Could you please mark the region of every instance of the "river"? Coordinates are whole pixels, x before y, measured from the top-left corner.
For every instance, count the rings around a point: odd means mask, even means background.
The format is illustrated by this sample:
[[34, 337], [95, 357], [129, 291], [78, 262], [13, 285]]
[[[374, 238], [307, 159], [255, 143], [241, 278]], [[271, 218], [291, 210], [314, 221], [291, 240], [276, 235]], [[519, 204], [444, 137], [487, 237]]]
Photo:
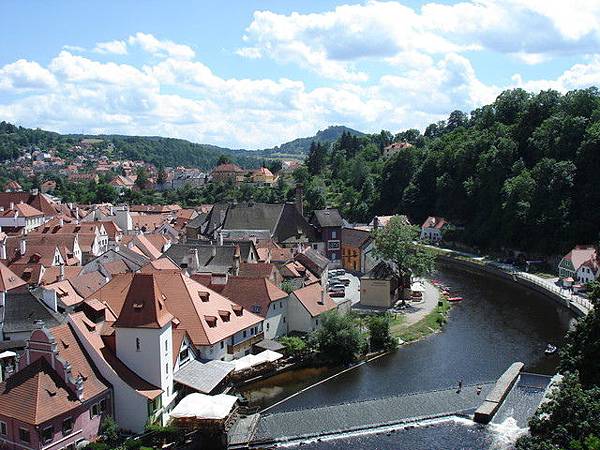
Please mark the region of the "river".
[[[569, 312], [557, 306], [548, 298], [507, 281], [445, 268], [434, 275], [452, 288], [452, 292], [465, 298], [462, 302], [454, 305], [443, 331], [413, 344], [406, 345], [391, 354], [354, 369], [306, 391], [274, 407], [270, 412], [284, 411], [406, 393], [427, 391], [456, 385], [461, 378], [465, 384], [496, 380], [514, 361], [525, 362], [525, 371], [544, 374], [554, 374], [559, 356], [546, 356], [543, 351], [548, 343], [554, 343], [560, 347], [567, 331], [573, 320]], [[264, 407], [273, 404], [313, 382], [330, 374], [327, 370], [319, 372], [314, 369], [312, 373], [300, 372], [272, 378], [249, 388], [245, 393], [254, 404]], [[458, 426], [464, 435], [475, 435], [483, 442], [489, 439], [453, 423], [436, 426], [435, 437], [440, 439], [447, 432], [455, 435]], [[396, 434], [390, 438], [396, 440], [405, 435], [408, 443], [412, 435], [419, 436], [431, 427]], [[385, 444], [381, 441], [381, 448], [394, 448]], [[486, 448], [475, 444], [474, 448]]]

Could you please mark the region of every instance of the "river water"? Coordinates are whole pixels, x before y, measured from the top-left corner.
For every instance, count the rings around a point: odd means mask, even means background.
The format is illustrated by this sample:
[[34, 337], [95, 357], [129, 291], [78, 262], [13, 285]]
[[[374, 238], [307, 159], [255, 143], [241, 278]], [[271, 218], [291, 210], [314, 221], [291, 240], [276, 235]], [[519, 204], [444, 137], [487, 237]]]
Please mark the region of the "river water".
[[[573, 319], [568, 312], [541, 295], [504, 280], [444, 268], [434, 275], [452, 288], [452, 293], [465, 298], [462, 302], [454, 305], [449, 314], [449, 320], [442, 332], [415, 343], [404, 346], [391, 354], [354, 369], [306, 391], [274, 407], [269, 412], [285, 411], [385, 396], [427, 391], [455, 386], [460, 379], [465, 384], [494, 381], [515, 361], [525, 362], [525, 371], [549, 375], [555, 372], [558, 356], [546, 356], [543, 351], [549, 342], [560, 346]], [[345, 442], [348, 447], [360, 448], [491, 448], [490, 427], [483, 433], [479, 427], [450, 422], [424, 427], [419, 427], [389, 435], [353, 437], [366, 442]], [[254, 404], [264, 406], [271, 405], [315, 381], [329, 375], [328, 370], [314, 370], [310, 373], [287, 374], [283, 377], [272, 378], [249, 388], [245, 393]], [[515, 420], [508, 416], [504, 422], [495, 426], [519, 429]], [[314, 444], [319, 448], [342, 448], [342, 441]], [[456, 447], [451, 446], [446, 435], [456, 436]], [[447, 443], [446, 447], [436, 445], [438, 441]], [[422, 447], [413, 443], [413, 439], [423, 443]]]

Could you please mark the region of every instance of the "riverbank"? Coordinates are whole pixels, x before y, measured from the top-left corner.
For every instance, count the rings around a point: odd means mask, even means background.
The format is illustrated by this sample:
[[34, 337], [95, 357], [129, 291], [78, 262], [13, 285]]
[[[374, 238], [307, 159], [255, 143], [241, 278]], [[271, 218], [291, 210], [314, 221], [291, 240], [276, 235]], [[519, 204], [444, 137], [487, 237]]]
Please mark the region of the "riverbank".
[[447, 320], [447, 316], [451, 306], [447, 299], [443, 296], [441, 296], [435, 306], [424, 317], [417, 321], [412, 323], [408, 322], [408, 317], [401, 315], [393, 319], [390, 325], [390, 331], [393, 336], [400, 339], [405, 342], [413, 342], [428, 336], [434, 333], [441, 331]]

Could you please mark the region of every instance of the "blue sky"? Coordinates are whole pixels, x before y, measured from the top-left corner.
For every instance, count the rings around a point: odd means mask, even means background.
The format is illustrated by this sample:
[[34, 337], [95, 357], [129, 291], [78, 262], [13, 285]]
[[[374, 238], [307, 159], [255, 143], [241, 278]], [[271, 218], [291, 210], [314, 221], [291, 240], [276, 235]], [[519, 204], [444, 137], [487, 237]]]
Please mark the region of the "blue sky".
[[423, 128], [429, 123], [446, 117], [453, 109], [471, 110], [494, 99], [503, 89], [521, 87], [533, 91], [550, 88], [564, 91], [600, 84], [600, 3], [596, 0], [502, 0], [353, 2], [325, 1], [106, 1], [3, 1], [0, 22], [0, 120], [62, 132], [117, 133], [172, 136], [224, 146], [251, 148], [269, 147], [300, 136], [307, 136], [331, 124], [344, 124], [367, 132], [389, 129], [394, 132], [411, 127]]

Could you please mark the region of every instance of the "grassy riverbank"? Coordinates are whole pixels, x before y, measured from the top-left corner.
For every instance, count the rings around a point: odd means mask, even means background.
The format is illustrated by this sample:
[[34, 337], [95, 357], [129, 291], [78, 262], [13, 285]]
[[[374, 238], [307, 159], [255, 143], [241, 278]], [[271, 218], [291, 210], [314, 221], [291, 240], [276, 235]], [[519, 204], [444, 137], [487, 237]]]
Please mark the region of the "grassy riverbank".
[[438, 332], [446, 322], [447, 318], [447, 314], [450, 308], [450, 304], [444, 296], [440, 296], [440, 304], [422, 319], [414, 324], [406, 325], [406, 317], [402, 315], [396, 315], [391, 322], [390, 329], [392, 335], [401, 339], [406, 342], [410, 342], [418, 340], [433, 333]]

